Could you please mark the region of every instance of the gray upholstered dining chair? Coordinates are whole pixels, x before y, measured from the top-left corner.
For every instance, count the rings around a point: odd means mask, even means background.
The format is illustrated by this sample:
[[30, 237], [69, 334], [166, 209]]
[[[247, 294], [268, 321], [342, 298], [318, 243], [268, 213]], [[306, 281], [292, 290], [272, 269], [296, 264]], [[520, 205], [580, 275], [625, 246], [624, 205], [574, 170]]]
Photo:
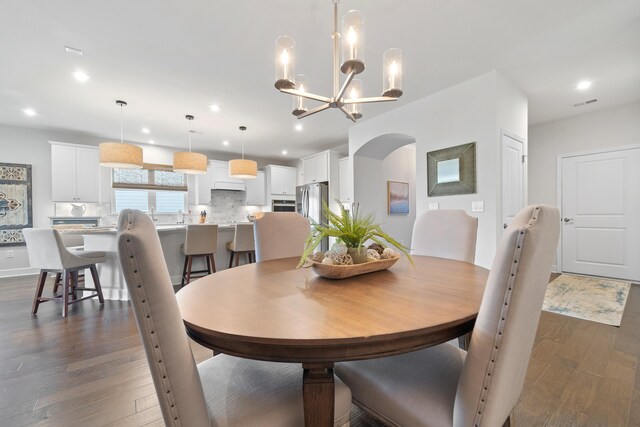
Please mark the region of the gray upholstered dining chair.
[[[105, 261], [105, 253], [97, 251], [84, 251], [82, 247], [75, 250], [66, 247], [60, 234], [57, 230], [48, 228], [27, 228], [22, 230], [26, 244], [31, 267], [38, 268], [40, 272], [32, 308], [32, 314], [37, 314], [40, 303], [48, 301], [57, 300], [62, 302], [62, 316], [67, 317], [69, 305], [91, 298], [97, 297], [102, 305], [104, 300], [96, 264]], [[54, 297], [43, 297], [42, 295], [48, 272], [53, 272], [57, 274], [54, 286]], [[80, 287], [78, 278], [79, 272], [87, 269], [91, 271], [95, 288]], [[63, 291], [60, 296], [56, 296], [58, 284], [58, 277], [61, 277]], [[96, 292], [79, 298], [78, 291], [91, 291]]]
[[[220, 354], [196, 365], [175, 296], [158, 236], [151, 219], [142, 211], [122, 210], [118, 222], [118, 254], [161, 409], [166, 426], [198, 427], [211, 426], [250, 426], [297, 427], [304, 424], [302, 387], [302, 367], [297, 364], [280, 363], [248, 360]], [[335, 426], [348, 426], [351, 401], [351, 391], [337, 378], [335, 384]]]
[[311, 230], [309, 220], [297, 213], [293, 212], [266, 212], [256, 218], [254, 222], [254, 231], [256, 251], [256, 261], [259, 262], [274, 259], [301, 256], [304, 250], [304, 243]]
[[[191, 279], [198, 277], [203, 277], [200, 273], [211, 274], [216, 272], [215, 261], [215, 254], [217, 250], [218, 228], [218, 224], [190, 224], [186, 226], [185, 242], [182, 246], [182, 251], [185, 257], [181, 281], [181, 286], [190, 283]], [[205, 258], [206, 266], [206, 270], [192, 270], [192, 263], [195, 258]], [[200, 274], [196, 276], [193, 274]]]
[[510, 414], [521, 393], [533, 345], [550, 270], [557, 246], [560, 222], [558, 209], [545, 206], [530, 206], [518, 213], [502, 236], [495, 256], [471, 339], [468, 353], [447, 343], [410, 353], [380, 359], [340, 363], [336, 364], [335, 372], [352, 390], [354, 402], [391, 425], [442, 427], [491, 427], [510, 424]]
[[433, 210], [425, 213], [415, 220], [412, 236], [411, 254], [446, 258], [473, 263], [475, 258], [478, 219], [469, 215], [464, 210]]

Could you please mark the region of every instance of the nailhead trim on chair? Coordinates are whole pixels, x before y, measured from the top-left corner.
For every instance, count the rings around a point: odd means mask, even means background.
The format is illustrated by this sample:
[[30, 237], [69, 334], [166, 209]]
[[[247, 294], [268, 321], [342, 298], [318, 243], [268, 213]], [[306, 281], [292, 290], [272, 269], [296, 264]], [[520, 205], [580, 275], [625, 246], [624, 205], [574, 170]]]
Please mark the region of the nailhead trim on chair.
[[[178, 413], [175, 404], [175, 400], [171, 391], [171, 385], [167, 375], [166, 369], [163, 363], [163, 357], [157, 337], [154, 332], [155, 327], [147, 302], [146, 292], [142, 286], [142, 280], [138, 271], [138, 265], [134, 253], [134, 249], [129, 236], [127, 236], [126, 243], [127, 254], [133, 271], [134, 280], [136, 287], [136, 292], [142, 304], [142, 310], [144, 317], [142, 324], [146, 327], [150, 334], [152, 343], [154, 348], [155, 362], [157, 368], [160, 372], [164, 388], [166, 392], [158, 396], [159, 399], [166, 399], [168, 403], [175, 426], [181, 426]], [[133, 213], [128, 211], [127, 226], [127, 231], [131, 230], [133, 223]]]
[[474, 419], [474, 427], [481, 426], [482, 416], [491, 384], [499, 349], [501, 342], [507, 317], [508, 317], [511, 297], [513, 292], [513, 288], [517, 275], [519, 263], [521, 257], [523, 244], [525, 239], [527, 229], [535, 225], [540, 208], [536, 207], [533, 212], [532, 216], [528, 223], [519, 230], [518, 237], [513, 262], [511, 267], [510, 276], [508, 280], [507, 289], [505, 293], [497, 333], [494, 337], [493, 346], [490, 359], [486, 369], [484, 382]]

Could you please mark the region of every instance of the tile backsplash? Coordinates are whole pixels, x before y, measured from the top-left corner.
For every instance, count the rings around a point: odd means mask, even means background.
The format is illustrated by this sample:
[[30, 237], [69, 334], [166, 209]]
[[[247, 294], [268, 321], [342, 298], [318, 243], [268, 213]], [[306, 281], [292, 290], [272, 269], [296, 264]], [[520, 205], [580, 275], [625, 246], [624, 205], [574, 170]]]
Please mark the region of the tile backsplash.
[[[207, 221], [214, 223], [223, 223], [247, 221], [246, 193], [243, 191], [217, 190], [212, 190], [211, 205], [206, 207], [207, 213]], [[198, 214], [199, 210], [191, 213]]]

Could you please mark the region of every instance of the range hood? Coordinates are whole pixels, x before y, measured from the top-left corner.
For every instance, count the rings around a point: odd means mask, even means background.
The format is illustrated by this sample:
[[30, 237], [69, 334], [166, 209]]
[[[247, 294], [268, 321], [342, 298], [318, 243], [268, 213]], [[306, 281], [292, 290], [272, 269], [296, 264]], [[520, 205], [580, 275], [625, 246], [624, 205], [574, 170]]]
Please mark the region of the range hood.
[[246, 187], [244, 182], [236, 182], [218, 181], [214, 181], [213, 183], [212, 190], [222, 190], [241, 191], [245, 191]]

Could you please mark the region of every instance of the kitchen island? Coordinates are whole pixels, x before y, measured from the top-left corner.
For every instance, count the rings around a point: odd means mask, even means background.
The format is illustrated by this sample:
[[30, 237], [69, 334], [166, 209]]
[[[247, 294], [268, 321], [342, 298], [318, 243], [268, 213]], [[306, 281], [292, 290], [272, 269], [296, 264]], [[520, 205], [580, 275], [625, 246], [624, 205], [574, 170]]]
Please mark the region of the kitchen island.
[[[84, 238], [84, 248], [88, 251], [104, 251], [106, 255], [106, 262], [97, 265], [103, 292], [105, 299], [114, 300], [129, 300], [128, 292], [120, 266], [117, 251], [117, 232], [115, 228], [107, 229], [103, 228], [94, 230], [90, 229], [76, 230], [65, 232], [81, 233]], [[185, 239], [186, 226], [181, 224], [156, 225], [165, 260], [173, 285], [180, 285], [184, 258], [181, 249]], [[234, 238], [235, 224], [218, 224], [218, 233], [217, 251], [214, 257], [217, 271], [227, 268], [230, 254], [226, 247], [226, 243]], [[195, 259], [193, 265], [193, 271], [206, 269], [204, 259]], [[87, 284], [89, 288], [93, 285], [90, 275], [87, 275]]]

